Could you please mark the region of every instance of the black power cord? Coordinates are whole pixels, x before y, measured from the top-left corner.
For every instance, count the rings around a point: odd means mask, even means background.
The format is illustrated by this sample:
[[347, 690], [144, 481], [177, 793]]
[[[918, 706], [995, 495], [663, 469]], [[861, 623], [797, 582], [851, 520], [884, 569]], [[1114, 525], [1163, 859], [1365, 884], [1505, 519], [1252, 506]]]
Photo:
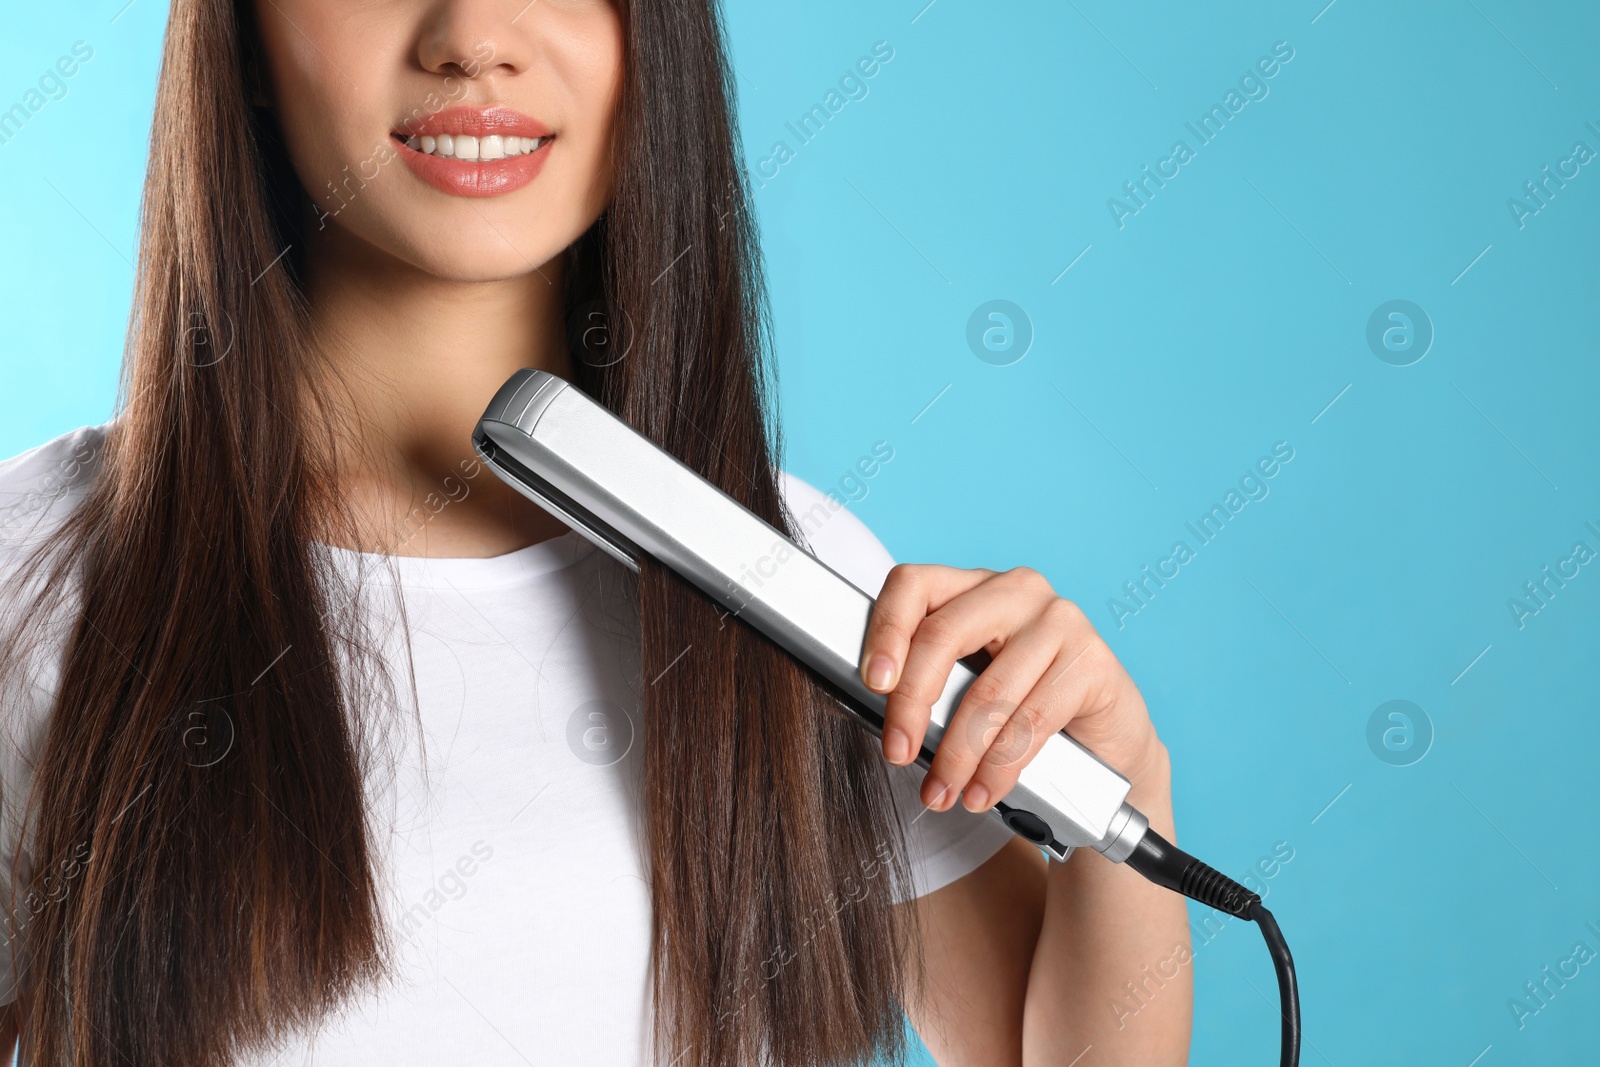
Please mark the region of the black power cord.
[[1299, 1063], [1301, 1024], [1297, 983], [1292, 956], [1274, 917], [1261, 903], [1260, 897], [1203, 862], [1172, 845], [1153, 830], [1147, 830], [1133, 854], [1126, 859], [1126, 864], [1154, 883], [1231, 915], [1255, 922], [1261, 931], [1273, 960], [1279, 988], [1282, 1020], [1280, 1067], [1296, 1067]]

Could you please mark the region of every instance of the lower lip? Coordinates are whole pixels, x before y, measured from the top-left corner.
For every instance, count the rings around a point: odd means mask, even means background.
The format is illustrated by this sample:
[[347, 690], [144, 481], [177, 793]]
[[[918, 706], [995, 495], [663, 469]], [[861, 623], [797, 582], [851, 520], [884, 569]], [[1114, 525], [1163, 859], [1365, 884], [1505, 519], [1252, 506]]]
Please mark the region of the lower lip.
[[398, 138], [393, 138], [406, 165], [423, 181], [446, 194], [472, 198], [485, 198], [507, 194], [532, 182], [542, 169], [553, 142], [552, 137], [533, 152], [485, 162], [460, 160], [435, 156], [412, 149]]

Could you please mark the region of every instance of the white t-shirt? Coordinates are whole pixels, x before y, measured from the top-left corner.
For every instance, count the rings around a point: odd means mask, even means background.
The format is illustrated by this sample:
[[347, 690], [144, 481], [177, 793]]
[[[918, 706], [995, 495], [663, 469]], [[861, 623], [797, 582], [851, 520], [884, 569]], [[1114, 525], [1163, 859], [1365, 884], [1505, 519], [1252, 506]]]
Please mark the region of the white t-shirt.
[[[360, 573], [373, 605], [397, 591], [404, 601], [420, 705], [411, 709], [399, 615], [370, 607], [396, 688], [408, 704], [394, 744], [398, 771], [366, 785], [381, 829], [377, 839], [386, 918], [402, 947], [392, 981], [255, 1065], [537, 1064], [644, 1064], [648, 1035], [650, 910], [640, 837], [639, 665], [636, 620], [623, 566], [576, 534], [568, 534], [493, 558], [388, 557], [327, 548], [345, 574]], [[105, 424], [76, 430], [0, 464], [0, 578], [14, 567], [20, 545], [35, 544], [80, 500], [100, 458]], [[910, 849], [916, 896], [950, 883], [988, 860], [1013, 834], [988, 814], [925, 811], [918, 797], [923, 769], [888, 766]], [[867, 527], [838, 501], [784, 471], [781, 488], [815, 555], [868, 593], [877, 594], [894, 560]], [[1, 694], [7, 720], [0, 724], [0, 844], [6, 857], [48, 711], [55, 675], [48, 667], [31, 693]], [[14, 1000], [10, 942], [0, 946], [0, 1004]]]

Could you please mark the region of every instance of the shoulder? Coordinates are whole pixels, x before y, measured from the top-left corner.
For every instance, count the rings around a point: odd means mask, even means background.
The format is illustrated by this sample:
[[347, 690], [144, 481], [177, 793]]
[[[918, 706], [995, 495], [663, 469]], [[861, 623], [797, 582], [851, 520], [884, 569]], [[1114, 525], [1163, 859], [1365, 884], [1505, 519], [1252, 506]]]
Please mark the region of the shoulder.
[[[35, 597], [45, 589], [28, 565], [85, 497], [101, 464], [109, 423], [72, 430], [21, 453], [0, 460], [0, 660], [7, 669], [5, 690], [0, 690], [0, 732], [7, 742], [0, 746], [0, 780], [8, 794], [0, 808], [9, 805], [13, 789], [27, 780], [27, 773], [54, 697], [64, 632], [58, 627], [69, 619], [72, 596], [41, 601]], [[25, 683], [12, 688], [11, 683], [19, 678]]]
[[113, 424], [109, 420], [103, 424], [79, 427], [13, 456], [0, 460], [0, 518], [13, 517], [20, 504], [65, 501], [82, 497], [98, 467], [107, 434]]
[[786, 470], [779, 470], [780, 490], [799, 537], [815, 556], [874, 598], [897, 561], [865, 522], [852, 512], [836, 494], [826, 493]]
[[7, 555], [35, 545], [82, 501], [99, 467], [111, 421], [102, 424], [77, 428], [0, 462], [0, 554]]

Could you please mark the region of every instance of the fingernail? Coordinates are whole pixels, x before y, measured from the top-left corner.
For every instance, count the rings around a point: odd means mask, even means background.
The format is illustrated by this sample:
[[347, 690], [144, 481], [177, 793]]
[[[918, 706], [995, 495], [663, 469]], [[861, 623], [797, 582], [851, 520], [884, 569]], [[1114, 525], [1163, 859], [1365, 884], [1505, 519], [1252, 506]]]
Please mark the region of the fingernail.
[[[925, 806], [933, 810], [943, 810], [946, 797], [949, 791], [947, 785], [940, 780], [930, 777], [924, 784], [923, 793]], [[926, 798], [931, 794], [931, 800]]]
[[885, 737], [886, 758], [893, 764], [905, 764], [910, 758], [910, 750], [911, 746], [909, 736], [902, 730], [896, 727], [890, 727], [887, 731]]
[[979, 812], [986, 810], [989, 806], [989, 791], [985, 786], [979, 783], [973, 783], [967, 787], [963, 794], [965, 805], [970, 811]]
[[867, 685], [874, 690], [883, 690], [889, 687], [893, 672], [894, 665], [892, 660], [887, 656], [882, 654], [876, 654], [868, 661], [867, 674]]

